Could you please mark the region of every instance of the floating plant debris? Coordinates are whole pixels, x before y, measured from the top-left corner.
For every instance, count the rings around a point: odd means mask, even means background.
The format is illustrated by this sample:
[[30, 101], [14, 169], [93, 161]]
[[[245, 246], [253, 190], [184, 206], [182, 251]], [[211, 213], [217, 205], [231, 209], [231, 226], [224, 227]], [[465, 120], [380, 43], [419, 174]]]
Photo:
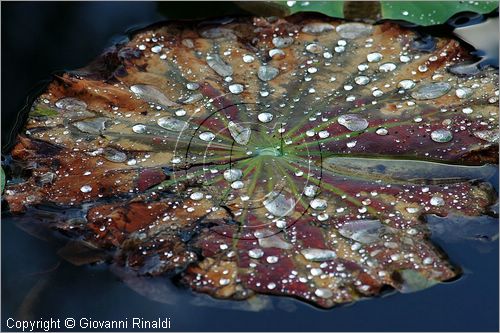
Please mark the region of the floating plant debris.
[[[389, 22], [377, 25], [339, 21], [305, 14], [282, 18], [236, 18], [223, 24], [188, 25], [168, 23], [134, 33], [130, 40], [77, 74], [67, 73], [51, 83], [34, 104], [31, 113], [11, 152], [13, 162], [28, 169], [24, 179], [8, 182], [3, 195], [11, 212], [28, 214], [50, 206], [52, 219], [42, 223], [104, 251], [128, 274], [166, 279], [171, 276], [195, 291], [226, 299], [245, 299], [261, 294], [292, 296], [325, 308], [378, 294], [386, 285], [403, 292], [415, 291], [455, 277], [458, 272], [429, 240], [425, 216], [481, 216], [496, 199], [492, 189], [484, 180], [498, 160], [498, 71], [486, 67], [471, 76], [456, 75], [449, 69], [473, 59], [457, 40], [435, 37], [432, 51], [412, 48], [417, 34]], [[79, 223], [64, 214], [69, 208], [80, 212]], [[127, 56], [123, 49], [139, 50], [140, 57]]]

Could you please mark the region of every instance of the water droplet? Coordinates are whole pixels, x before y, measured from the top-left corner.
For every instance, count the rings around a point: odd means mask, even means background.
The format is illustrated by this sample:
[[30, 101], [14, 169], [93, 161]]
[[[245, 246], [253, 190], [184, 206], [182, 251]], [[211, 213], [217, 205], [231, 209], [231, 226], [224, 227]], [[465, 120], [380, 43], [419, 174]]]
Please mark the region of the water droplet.
[[281, 229], [285, 229], [287, 226], [287, 224], [285, 220], [280, 220], [282, 219], [278, 220], [275, 223], [277, 227]]
[[195, 90], [199, 89], [200, 85], [198, 83], [194, 82], [190, 82], [186, 84], [187, 89], [190, 90], [194, 91]]
[[400, 61], [403, 63], [407, 63], [411, 61], [411, 57], [406, 55], [401, 55], [400, 57]]
[[500, 132], [499, 134], [498, 130], [484, 130], [482, 131], [477, 131], [473, 133], [475, 137], [479, 138], [479, 139], [487, 141], [493, 143], [498, 142], [500, 137]]
[[243, 57], [243, 61], [246, 63], [250, 63], [254, 61], [255, 59], [255, 57], [251, 55], [247, 54], [246, 53]]
[[163, 93], [153, 86], [140, 84], [138, 85], [134, 85], [130, 87], [130, 90], [144, 100], [150, 103], [154, 103], [164, 107], [168, 107], [177, 106], [178, 104], [168, 99]]
[[380, 234], [384, 226], [377, 220], [352, 220], [354, 221], [349, 221], [343, 224], [338, 230], [341, 235], [347, 238], [349, 238], [357, 242], [364, 244], [372, 243], [380, 240]]
[[193, 200], [198, 201], [202, 199], [203, 199], [204, 196], [202, 192], [194, 192], [190, 195], [190, 199]]
[[413, 207], [407, 207], [406, 210], [408, 213], [413, 214], [417, 213], [419, 210], [419, 208]]
[[345, 127], [351, 131], [360, 131], [365, 130], [368, 126], [369, 125], [367, 120], [358, 116], [359, 115], [351, 114], [347, 114], [340, 116], [337, 120], [339, 124]]
[[269, 81], [275, 78], [279, 74], [279, 70], [276, 68], [268, 65], [266, 66], [260, 66], [257, 74], [259, 79], [261, 79], [263, 81]]
[[338, 26], [337, 26], [336, 30], [339, 35], [343, 38], [349, 39], [353, 39], [361, 37], [369, 36], [372, 32], [373, 29], [371, 25], [360, 23], [346, 23]]
[[387, 129], [383, 128], [379, 128], [376, 130], [376, 134], [381, 135], [387, 135], [388, 133]]
[[280, 217], [287, 216], [285, 215], [290, 215], [293, 211], [295, 205], [295, 201], [291, 198], [287, 198], [281, 193], [272, 191], [266, 195], [266, 198], [263, 203], [268, 212], [275, 216]]
[[414, 81], [409, 79], [405, 79], [407, 80], [403, 80], [398, 83], [398, 87], [399, 87], [406, 90], [412, 89], [416, 85]]
[[244, 183], [241, 181], [238, 180], [231, 183], [231, 188], [236, 189], [242, 189], [244, 187]]
[[333, 25], [325, 23], [315, 22], [314, 23], [310, 23], [305, 25], [302, 29], [302, 32], [313, 35], [319, 35], [333, 31], [335, 29]]
[[326, 200], [318, 198], [314, 198], [310, 203], [311, 208], [315, 209], [316, 210], [324, 210], [326, 209], [328, 205]]
[[125, 162], [127, 160], [127, 156], [125, 153], [111, 147], [106, 147], [103, 151], [103, 156], [108, 160], [112, 162], [119, 163]]
[[409, 12], [408, 11], [404, 11], [403, 10], [402, 15], [407, 16], [409, 15]]
[[81, 131], [86, 133], [93, 134], [101, 134], [102, 131], [104, 131], [106, 127], [106, 122], [110, 119], [106, 118], [104, 118], [98, 117], [100, 118], [95, 118], [79, 121], [72, 124]]
[[54, 104], [57, 108], [66, 110], [71, 111], [85, 111], [87, 107], [87, 104], [83, 101], [79, 99], [70, 97], [67, 97], [60, 99]]
[[445, 143], [451, 141], [453, 137], [452, 133], [448, 130], [443, 129], [439, 129], [431, 132], [431, 139], [436, 142], [443, 143]]
[[318, 136], [322, 139], [328, 138], [330, 135], [331, 134], [327, 131], [326, 130], [318, 132]]
[[142, 134], [146, 132], [147, 128], [145, 125], [141, 124], [137, 124], [133, 126], [132, 129], [133, 132], [138, 134]]
[[363, 63], [357, 66], [359, 71], [364, 71], [368, 69], [369, 67], [369, 65], [365, 63]]
[[81, 187], [80, 190], [80, 191], [84, 193], [88, 193], [92, 191], [92, 187], [89, 185], [85, 185]]
[[473, 109], [469, 107], [465, 107], [467, 108], [463, 108], [462, 111], [463, 113], [467, 114], [471, 114], [473, 111]]
[[151, 52], [156, 53], [156, 54], [161, 52], [162, 48], [162, 46], [158, 45], [156, 45], [151, 48]]
[[175, 115], [180, 117], [186, 115], [186, 111], [183, 109], [179, 109], [175, 111]]
[[219, 75], [223, 77], [231, 76], [233, 74], [233, 70], [231, 66], [224, 62], [218, 54], [209, 54], [211, 55], [207, 55], [206, 59], [208, 66], [212, 69]]
[[324, 298], [329, 298], [333, 297], [333, 293], [330, 289], [324, 288], [319, 288], [315, 290], [315, 294], [317, 297]]
[[396, 69], [396, 65], [393, 63], [385, 63], [379, 66], [379, 71], [384, 72], [390, 72], [395, 70]]
[[182, 131], [188, 127], [188, 123], [182, 120], [166, 117], [162, 117], [157, 120], [157, 124], [161, 127], [170, 131], [178, 132]]
[[445, 203], [443, 198], [438, 196], [433, 196], [430, 200], [430, 204], [433, 206], [444, 206]]
[[271, 121], [272, 121], [273, 117], [274, 116], [270, 113], [264, 112], [265, 113], [261, 113], [258, 115], [258, 119], [260, 122], [267, 123]]
[[434, 259], [430, 257], [427, 257], [423, 259], [422, 263], [425, 265], [429, 265], [433, 263], [434, 261]]
[[229, 87], [229, 91], [234, 94], [239, 94], [244, 91], [244, 86], [241, 84], [231, 84]]
[[269, 284], [268, 282], [267, 288], [271, 290], [275, 288], [276, 288], [276, 284], [274, 282], [270, 282]]
[[356, 84], [361, 85], [365, 85], [369, 83], [370, 81], [369, 77], [365, 76], [357, 76], [356, 78], [355, 76], [355, 80], [354, 78]]
[[233, 30], [226, 28], [219, 27], [215, 27], [213, 28], [209, 28], [204, 30], [200, 32], [200, 35], [205, 38], [212, 39], [223, 38], [227, 38], [231, 39], [235, 37]]
[[432, 99], [440, 97], [446, 94], [451, 88], [450, 84], [445, 82], [439, 82], [437, 83], [432, 83], [421, 86], [416, 89], [418, 90], [413, 91], [411, 95], [414, 99], [421, 100]]
[[271, 264], [277, 263], [279, 260], [280, 259], [276, 256], [268, 256], [266, 259], [267, 262]]
[[382, 54], [378, 53], [371, 53], [367, 55], [367, 61], [370, 62], [378, 62], [383, 58]]
[[236, 181], [242, 177], [242, 171], [238, 169], [228, 169], [230, 170], [225, 170], [223, 174], [224, 179], [225, 179], [230, 182]]
[[201, 94], [199, 93], [196, 93], [192, 94], [186, 98], [182, 100], [181, 99], [181, 103], [186, 104], [192, 104], [199, 101], [205, 97]]
[[461, 99], [468, 98], [471, 94], [472, 96], [472, 89], [468, 88], [458, 88], [460, 89], [456, 89], [456, 96]]
[[317, 72], [319, 70], [315, 67], [311, 67], [307, 69], [307, 71], [309, 74], [313, 74]]
[[323, 52], [323, 47], [318, 44], [314, 43], [313, 43], [306, 45], [306, 51], [307, 51], [314, 54], [321, 54], [319, 53]]
[[215, 138], [215, 134], [211, 132], [207, 131], [208, 132], [203, 132], [199, 134], [199, 138], [204, 141], [208, 142], [213, 140]]
[[219, 285], [224, 286], [229, 284], [230, 282], [230, 280], [226, 278], [221, 278], [219, 281]]
[[269, 55], [271, 58], [282, 59], [284, 58], [286, 54], [285, 53], [283, 50], [279, 49], [273, 49], [269, 50]]
[[231, 120], [228, 124], [228, 128], [231, 135], [235, 142], [241, 145], [245, 145], [249, 142], [251, 133], [251, 129], [248, 127], [244, 127], [232, 121]]
[[258, 248], [255, 248], [248, 251], [249, 256], [254, 259], [258, 259], [262, 257], [264, 255], [264, 251], [263, 250]]
[[300, 251], [303, 256], [308, 260], [313, 261], [327, 261], [336, 258], [337, 256], [335, 252], [331, 250], [326, 249], [308, 248]]
[[278, 48], [284, 48], [288, 47], [293, 44], [294, 40], [292, 37], [274, 37], [272, 40], [273, 45]]
[[308, 197], [314, 197], [316, 194], [318, 190], [318, 187], [315, 185], [310, 184], [312, 185], [307, 185], [304, 189], [304, 195]]

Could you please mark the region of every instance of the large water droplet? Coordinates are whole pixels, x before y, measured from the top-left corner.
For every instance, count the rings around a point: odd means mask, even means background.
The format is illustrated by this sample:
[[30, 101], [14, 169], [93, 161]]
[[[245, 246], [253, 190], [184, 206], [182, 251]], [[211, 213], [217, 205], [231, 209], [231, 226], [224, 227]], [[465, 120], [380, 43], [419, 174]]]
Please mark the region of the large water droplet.
[[370, 79], [366, 76], [357, 76], [356, 78], [355, 76], [355, 80], [354, 78], [356, 84], [361, 85], [365, 85], [369, 83], [370, 81]]
[[337, 120], [339, 124], [345, 127], [351, 131], [360, 131], [365, 130], [368, 126], [369, 125], [367, 120], [357, 115], [353, 114], [346, 114], [341, 116], [337, 118]]
[[432, 83], [424, 85], [419, 87], [414, 91], [412, 92], [411, 96], [417, 100], [421, 100], [432, 99], [440, 97], [444, 95], [451, 89], [451, 85], [446, 82], [439, 82], [437, 83]]
[[284, 194], [273, 191], [268, 194], [263, 202], [266, 209], [273, 215], [279, 217], [281, 217], [292, 214], [296, 202], [291, 198], [286, 198]]
[[383, 58], [382, 54], [378, 53], [371, 53], [367, 55], [367, 61], [370, 62], [378, 62]]
[[445, 143], [451, 141], [453, 137], [452, 133], [448, 130], [443, 129], [439, 129], [431, 132], [431, 139], [436, 142], [443, 143]]
[[241, 84], [233, 84], [229, 85], [229, 91], [234, 94], [239, 94], [244, 91], [244, 86]]
[[268, 122], [272, 121], [273, 117], [274, 116], [270, 113], [264, 112], [265, 113], [260, 113], [258, 116], [258, 120], [264, 123], [268, 123]]
[[307, 34], [318, 35], [330, 32], [334, 30], [335, 29], [333, 25], [327, 23], [315, 22], [316, 23], [311, 23], [307, 24], [302, 28], [302, 32], [307, 33]]
[[281, 37], [277, 36], [279, 37], [275, 37], [272, 39], [272, 43], [273, 43], [275, 47], [280, 48], [284, 48], [288, 47], [293, 44], [294, 40], [292, 37]]
[[326, 249], [308, 248], [307, 249], [303, 249], [300, 251], [303, 256], [308, 260], [313, 261], [327, 261], [336, 258], [337, 255], [334, 251]]
[[55, 104], [57, 108], [58, 108], [70, 111], [82, 111], [86, 110], [87, 106], [87, 104], [83, 101], [79, 99], [70, 97], [66, 97], [66, 98], [59, 99]]
[[108, 147], [103, 150], [103, 156], [108, 160], [112, 162], [119, 163], [125, 162], [127, 159], [127, 155], [123, 152], [111, 147]]
[[133, 126], [132, 129], [133, 132], [138, 134], [142, 134], [146, 132], [147, 128], [145, 125], [141, 124], [137, 124]]
[[398, 87], [399, 87], [406, 90], [413, 89], [411, 88], [415, 87], [415, 82], [413, 80], [407, 79], [405, 80], [403, 80], [398, 83]]
[[279, 74], [279, 70], [276, 68], [269, 65], [265, 66], [260, 66], [257, 74], [259, 79], [261, 79], [263, 81], [269, 81], [275, 78]]
[[161, 127], [170, 131], [179, 132], [187, 128], [188, 127], [188, 123], [182, 120], [177, 119], [168, 117], [162, 117], [157, 120], [157, 124]]
[[316, 210], [324, 210], [326, 209], [328, 205], [326, 199], [316, 198], [310, 202], [311, 209], [312, 208]]
[[80, 191], [84, 193], [88, 193], [92, 191], [92, 187], [89, 185], [83, 185], [80, 189]]
[[160, 91], [154, 86], [138, 84], [139, 85], [134, 85], [130, 87], [130, 90], [144, 100], [150, 103], [154, 103], [164, 107], [168, 107], [177, 106], [178, 104], [170, 100]]
[[315, 290], [315, 294], [317, 297], [324, 298], [329, 298], [333, 297], [333, 293], [330, 289], [326, 288], [319, 288]]
[[397, 66], [393, 63], [385, 63], [379, 66], [379, 71], [384, 72], [390, 72], [395, 70]]
[[213, 140], [215, 138], [215, 134], [211, 132], [207, 131], [208, 132], [203, 132], [199, 134], [199, 138], [204, 141], [208, 142]]
[[223, 61], [219, 55], [217, 54], [210, 54], [212, 55], [207, 55], [206, 59], [208, 66], [212, 69], [219, 75], [223, 77], [231, 76], [233, 74], [233, 70], [231, 66]]
[[73, 123], [73, 125], [81, 131], [86, 133], [93, 134], [101, 134], [101, 132], [105, 130], [106, 126], [106, 122], [110, 119], [102, 117], [98, 117], [100, 118], [96, 118], [84, 120]]
[[241, 145], [246, 145], [249, 141], [251, 133], [251, 129], [248, 127], [243, 127], [243, 126], [232, 121], [231, 120], [228, 124], [228, 128], [231, 135], [236, 142]]
[[323, 52], [323, 47], [320, 45], [315, 43], [311, 43], [306, 46], [306, 51], [307, 51], [314, 54], [321, 54], [319, 53]]
[[223, 174], [224, 179], [225, 179], [230, 182], [236, 181], [242, 177], [242, 171], [238, 169], [228, 169], [230, 170], [225, 170]]
[[353, 39], [370, 35], [371, 34], [373, 29], [371, 25], [369, 25], [361, 23], [346, 23], [338, 26], [337, 26], [336, 30], [339, 35], [343, 38], [349, 39]]
[[364, 244], [371, 243], [380, 240], [380, 234], [383, 229], [383, 225], [381, 224], [379, 220], [356, 220], [352, 221], [349, 221], [343, 224], [339, 229], [339, 233], [343, 236]]

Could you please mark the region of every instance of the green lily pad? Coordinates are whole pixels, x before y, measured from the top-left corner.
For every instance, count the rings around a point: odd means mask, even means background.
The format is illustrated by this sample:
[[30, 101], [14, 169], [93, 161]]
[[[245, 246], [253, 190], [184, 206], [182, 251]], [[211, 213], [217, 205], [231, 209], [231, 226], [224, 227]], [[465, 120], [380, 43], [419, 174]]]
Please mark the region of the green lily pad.
[[[498, 1], [476, 1], [472, 2], [460, 1], [390, 1], [370, 2], [342, 1], [273, 1], [272, 3], [259, 4], [259, 14], [263, 15], [263, 7], [273, 8], [273, 14], [281, 7], [281, 11], [284, 16], [302, 12], [318, 12], [333, 17], [353, 19], [384, 19], [403, 20], [425, 26], [430, 25], [441, 24], [445, 22], [454, 15], [461, 12], [472, 12], [481, 14], [485, 14], [495, 10], [498, 6]], [[243, 3], [239, 5], [250, 11], [255, 12], [250, 5]]]
[[498, 1], [434, 1], [430, 2], [424, 1], [413, 2], [403, 1], [381, 1], [382, 18], [387, 19], [404, 20], [424, 26], [444, 23], [447, 19], [460, 12], [471, 12], [483, 14], [489, 13], [498, 7]]

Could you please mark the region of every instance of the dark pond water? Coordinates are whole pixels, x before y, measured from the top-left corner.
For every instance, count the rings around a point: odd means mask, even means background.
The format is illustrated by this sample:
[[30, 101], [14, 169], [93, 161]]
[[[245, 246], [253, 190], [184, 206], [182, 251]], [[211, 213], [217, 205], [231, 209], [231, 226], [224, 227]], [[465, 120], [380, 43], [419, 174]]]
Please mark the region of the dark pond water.
[[[498, 223], [493, 218], [469, 230], [456, 230], [452, 226], [435, 234], [433, 239], [463, 271], [462, 277], [455, 281], [413, 294], [392, 294], [329, 310], [321, 310], [292, 299], [270, 298], [271, 306], [257, 313], [238, 309], [239, 303], [211, 300], [171, 286], [171, 293], [163, 298], [165, 302], [157, 302], [136, 293], [105, 267], [76, 267], [60, 259], [56, 253], [62, 244], [41, 240], [18, 228], [13, 219], [4, 216], [1, 225], [2, 266], [1, 313], [2, 330], [7, 330], [6, 319], [12, 317], [17, 319], [64, 318], [107, 320], [141, 317], [150, 320], [169, 317], [174, 331], [380, 331], [498, 331], [499, 295], [499, 274]], [[19, 111], [24, 106], [26, 97], [40, 80], [47, 79], [54, 69], [77, 68], [89, 62], [117, 35], [134, 25], [153, 22], [161, 19], [155, 3], [43, 3], [2, 3], [2, 96], [2, 143], [6, 143]], [[498, 173], [489, 180], [498, 188]]]

